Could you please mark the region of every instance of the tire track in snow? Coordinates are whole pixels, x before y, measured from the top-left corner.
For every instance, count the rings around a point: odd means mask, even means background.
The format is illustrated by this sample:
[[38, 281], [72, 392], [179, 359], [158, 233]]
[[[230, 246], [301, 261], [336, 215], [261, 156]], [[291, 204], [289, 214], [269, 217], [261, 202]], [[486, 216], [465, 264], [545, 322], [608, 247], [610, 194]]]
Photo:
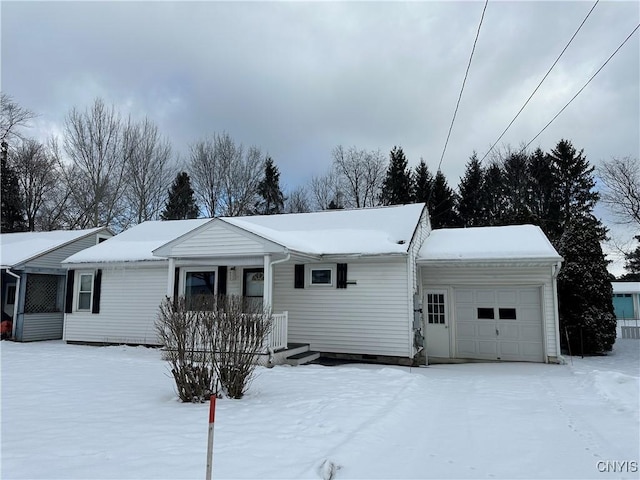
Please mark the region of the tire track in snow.
[[[362, 421], [350, 428], [348, 432], [340, 438], [338, 442], [325, 452], [310, 468], [308, 467], [301, 471], [297, 478], [309, 478], [309, 472], [314, 471], [318, 477], [324, 480], [329, 480], [334, 478], [338, 475], [339, 470], [348, 466], [334, 460], [338, 452], [347, 445], [355, 438], [361, 436], [368, 437], [362, 433], [374, 429], [391, 415], [397, 414], [397, 407], [400, 403], [404, 403], [410, 399], [405, 392], [411, 388], [416, 386], [418, 380], [409, 373], [393, 368], [385, 368], [378, 373], [389, 375], [392, 371], [394, 377], [407, 377], [402, 379], [403, 384], [396, 388], [393, 394], [385, 399], [386, 400], [374, 409], [370, 410]], [[389, 385], [386, 390], [389, 391], [395, 385]], [[397, 406], [393, 409], [389, 409], [393, 405]]]

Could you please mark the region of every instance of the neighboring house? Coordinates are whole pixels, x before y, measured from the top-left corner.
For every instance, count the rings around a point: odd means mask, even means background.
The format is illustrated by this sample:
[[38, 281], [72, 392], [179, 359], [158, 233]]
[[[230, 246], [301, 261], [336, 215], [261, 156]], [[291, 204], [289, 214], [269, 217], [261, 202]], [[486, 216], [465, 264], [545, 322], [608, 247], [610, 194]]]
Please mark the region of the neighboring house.
[[112, 236], [108, 229], [100, 227], [86, 230], [9, 233], [0, 234], [0, 260], [2, 275], [1, 299], [2, 303], [2, 320], [8, 331], [7, 335], [18, 341], [61, 339], [63, 330], [63, 310], [65, 299], [66, 269], [62, 267], [60, 262], [69, 256]]
[[[467, 262], [440, 257], [451, 265], [443, 268], [425, 246], [443, 232], [450, 232], [449, 247], [473, 251], [475, 239], [467, 233], [484, 229], [431, 231], [425, 204], [408, 205], [354, 210], [337, 210], [309, 213], [142, 223], [99, 245], [75, 254], [62, 263], [69, 268], [69, 289], [74, 295], [66, 310], [64, 339], [68, 342], [158, 344], [154, 326], [159, 304], [167, 296], [203, 294], [236, 294], [260, 299], [274, 312], [276, 334], [269, 345], [276, 350], [291, 344], [304, 344], [325, 355], [346, 356], [407, 364], [424, 358], [424, 333], [428, 334], [426, 355], [443, 359], [467, 358], [539, 361], [556, 361], [559, 355], [555, 293], [555, 278], [561, 259], [538, 228], [529, 226], [507, 237], [519, 243], [514, 261], [481, 251]], [[497, 317], [476, 331], [478, 349], [457, 341], [455, 335], [464, 329], [463, 311], [451, 316], [462, 297], [461, 286], [473, 289], [467, 303], [487, 309], [483, 287], [489, 286], [501, 301], [494, 304]], [[493, 357], [485, 347], [485, 327], [490, 324], [506, 336], [514, 334], [501, 323], [499, 316], [509, 315], [510, 325], [519, 331], [510, 344], [499, 338]], [[532, 236], [533, 251], [524, 251], [521, 240]], [[438, 338], [450, 347], [437, 350], [432, 340]], [[450, 329], [447, 339], [437, 330]], [[477, 322], [476, 316], [469, 314], [469, 322]]]
[[615, 314], [618, 320], [640, 320], [640, 282], [612, 282], [613, 294], [613, 303]]

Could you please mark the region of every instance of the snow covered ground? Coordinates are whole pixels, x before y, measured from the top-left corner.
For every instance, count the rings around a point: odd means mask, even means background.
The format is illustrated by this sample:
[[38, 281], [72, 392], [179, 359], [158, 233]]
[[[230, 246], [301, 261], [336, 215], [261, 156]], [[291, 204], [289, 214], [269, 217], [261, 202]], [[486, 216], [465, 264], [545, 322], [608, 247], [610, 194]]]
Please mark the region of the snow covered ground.
[[[573, 358], [573, 364], [559, 365], [500, 363], [444, 365], [416, 368], [364, 365], [280, 367], [262, 370], [243, 400], [219, 400], [216, 418], [214, 478], [324, 478], [334, 464], [337, 478], [639, 478], [633, 463], [615, 464], [605, 462], [639, 462], [639, 401], [640, 341], [619, 339], [610, 357]], [[205, 478], [208, 404], [181, 404], [174, 394], [173, 383], [157, 350], [143, 348], [71, 346], [60, 342], [19, 343], [1, 342], [1, 478], [6, 479], [156, 479]], [[619, 472], [600, 472], [616, 465]]]

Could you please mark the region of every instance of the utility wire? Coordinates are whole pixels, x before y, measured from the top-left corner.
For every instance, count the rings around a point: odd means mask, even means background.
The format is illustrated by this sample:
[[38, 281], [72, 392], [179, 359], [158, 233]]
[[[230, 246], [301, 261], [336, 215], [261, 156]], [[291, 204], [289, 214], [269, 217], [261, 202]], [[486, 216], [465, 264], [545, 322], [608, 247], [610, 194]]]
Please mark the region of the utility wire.
[[438, 166], [438, 171], [440, 170], [450, 137], [464, 89], [471, 64], [474, 53], [487, 6], [489, 0], [486, 0], [484, 6], [479, 24], [471, 53], [464, 77], [462, 85], [458, 99], [456, 105], [453, 116], [446, 139], [441, 157]]
[[639, 23], [633, 30], [626, 38], [618, 47], [608, 58], [603, 64], [589, 79], [582, 87], [546, 125], [542, 129], [538, 134], [534, 137], [523, 147], [522, 151], [526, 150], [529, 145], [535, 141], [546, 129], [573, 101], [587, 86], [595, 77], [607, 64], [617, 53], [640, 27]]
[[511, 121], [485, 154], [480, 161], [480, 163], [492, 152], [494, 148], [503, 137], [524, 109], [546, 79], [572, 42], [587, 20], [599, 2], [601, 0], [596, 0], [596, 1], [587, 14], [579, 26], [563, 49], [534, 90]]

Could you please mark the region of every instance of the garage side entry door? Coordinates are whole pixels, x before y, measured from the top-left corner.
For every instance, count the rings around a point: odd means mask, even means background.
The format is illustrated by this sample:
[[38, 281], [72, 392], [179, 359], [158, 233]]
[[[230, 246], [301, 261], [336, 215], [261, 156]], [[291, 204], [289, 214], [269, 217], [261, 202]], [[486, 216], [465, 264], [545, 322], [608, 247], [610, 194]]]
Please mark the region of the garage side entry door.
[[543, 346], [543, 329], [541, 299], [541, 288], [535, 287], [463, 288], [455, 288], [456, 354], [458, 358], [517, 361], [544, 362]]

